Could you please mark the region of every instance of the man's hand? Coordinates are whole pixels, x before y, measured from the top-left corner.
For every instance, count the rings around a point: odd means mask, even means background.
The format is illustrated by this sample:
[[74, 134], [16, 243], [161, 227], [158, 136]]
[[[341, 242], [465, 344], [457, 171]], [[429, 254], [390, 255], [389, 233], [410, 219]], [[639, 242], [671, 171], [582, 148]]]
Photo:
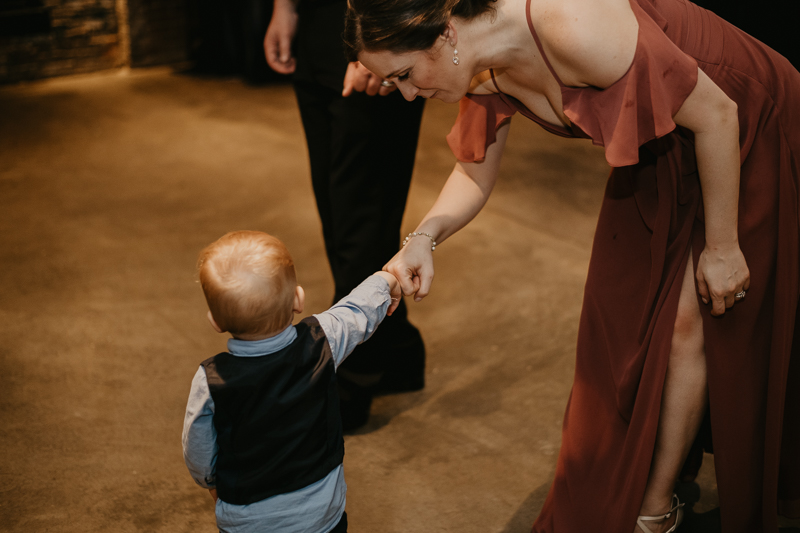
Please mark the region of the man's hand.
[[353, 91], [364, 92], [371, 96], [378, 94], [384, 96], [396, 90], [395, 84], [388, 86], [381, 85], [383, 79], [374, 74], [359, 62], [349, 62], [344, 80], [342, 96], [346, 97], [352, 94]]
[[291, 52], [292, 42], [296, 33], [298, 16], [292, 0], [275, 0], [272, 17], [264, 39], [264, 49], [267, 62], [272, 69], [280, 74], [290, 74], [294, 72], [296, 67], [296, 62]]

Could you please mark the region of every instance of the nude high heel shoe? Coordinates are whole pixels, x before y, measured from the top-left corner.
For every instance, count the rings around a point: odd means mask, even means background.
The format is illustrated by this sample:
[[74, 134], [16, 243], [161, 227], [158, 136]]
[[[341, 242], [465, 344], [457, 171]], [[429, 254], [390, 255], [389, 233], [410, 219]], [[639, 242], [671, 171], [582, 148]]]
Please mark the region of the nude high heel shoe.
[[646, 521], [650, 521], [652, 522], [666, 520], [674, 513], [676, 514], [675, 524], [668, 530], [664, 533], [673, 533], [681, 523], [683, 518], [683, 508], [685, 504], [680, 502], [677, 495], [673, 493], [672, 506], [667, 513], [656, 516], [639, 516], [637, 520], [637, 524], [644, 533], [653, 533], [644, 523]]

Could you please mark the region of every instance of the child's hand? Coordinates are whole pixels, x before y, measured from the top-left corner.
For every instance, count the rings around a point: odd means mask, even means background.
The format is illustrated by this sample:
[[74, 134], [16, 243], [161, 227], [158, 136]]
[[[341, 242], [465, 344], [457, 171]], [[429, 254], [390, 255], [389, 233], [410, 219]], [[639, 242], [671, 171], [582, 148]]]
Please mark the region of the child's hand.
[[212, 488], [208, 489], [210, 494], [216, 504], [218, 497], [216, 488]]
[[385, 279], [389, 285], [390, 293], [392, 301], [387, 311], [387, 315], [391, 315], [399, 305], [402, 293], [399, 283], [395, 276], [387, 272], [380, 271], [375, 273]]

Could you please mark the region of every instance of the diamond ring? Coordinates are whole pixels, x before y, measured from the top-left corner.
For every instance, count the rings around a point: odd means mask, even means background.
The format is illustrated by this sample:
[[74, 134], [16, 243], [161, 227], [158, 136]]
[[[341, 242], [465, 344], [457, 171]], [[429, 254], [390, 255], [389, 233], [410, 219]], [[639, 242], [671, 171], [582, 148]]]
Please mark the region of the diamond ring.
[[747, 291], [743, 290], [742, 291], [735, 294], [735, 298], [738, 299], [743, 299], [745, 296]]
[[393, 82], [386, 80], [382, 80], [380, 84], [384, 87], [391, 87], [395, 85], [394, 82]]

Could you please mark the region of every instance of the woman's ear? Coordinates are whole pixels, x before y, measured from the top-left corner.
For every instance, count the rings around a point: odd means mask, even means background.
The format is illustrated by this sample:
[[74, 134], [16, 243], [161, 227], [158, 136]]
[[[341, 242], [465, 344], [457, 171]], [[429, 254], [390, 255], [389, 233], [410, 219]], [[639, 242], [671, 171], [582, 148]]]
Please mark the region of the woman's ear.
[[294, 314], [299, 314], [303, 312], [304, 308], [305, 296], [303, 288], [299, 285], [296, 286], [294, 301], [292, 310]]
[[210, 310], [209, 310], [207, 314], [207, 317], [213, 329], [219, 333], [224, 333], [224, 332], [216, 322]]
[[454, 47], [457, 45], [458, 39], [458, 33], [452, 18], [451, 18], [440, 36], [440, 38], [444, 40]]

